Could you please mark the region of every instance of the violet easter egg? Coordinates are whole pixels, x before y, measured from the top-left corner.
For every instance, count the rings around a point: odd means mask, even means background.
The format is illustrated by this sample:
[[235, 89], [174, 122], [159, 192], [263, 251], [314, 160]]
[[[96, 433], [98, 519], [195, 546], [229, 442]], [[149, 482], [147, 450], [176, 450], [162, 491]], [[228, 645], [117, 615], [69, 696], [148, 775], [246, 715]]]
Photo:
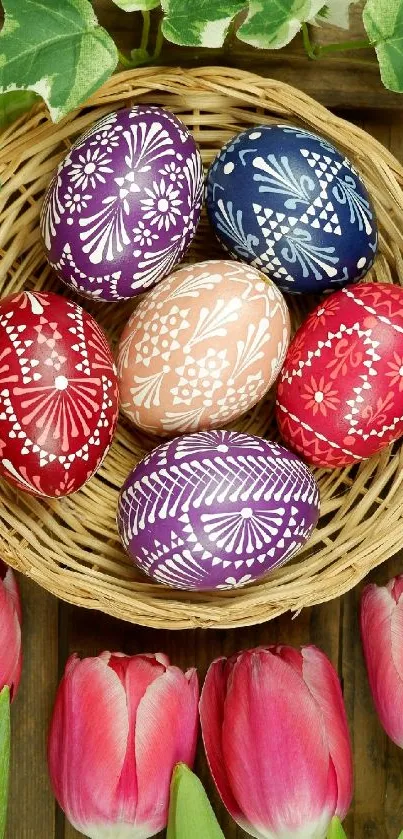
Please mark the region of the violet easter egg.
[[0, 300], [0, 475], [20, 489], [36, 495], [56, 497], [70, 494], [84, 485], [100, 465], [111, 444], [118, 417], [118, 392], [116, 370], [106, 338], [94, 318], [75, 303], [53, 293], [21, 292]]
[[117, 520], [122, 543], [135, 564], [154, 580], [176, 588], [205, 590], [230, 588], [247, 584], [286, 562], [305, 544], [317, 523], [319, 512], [319, 492], [313, 475], [301, 460], [282, 446], [258, 437], [235, 432], [218, 430], [182, 436], [159, 446], [142, 460], [127, 478], [119, 496]]
[[46, 254], [50, 263], [60, 278], [77, 292], [96, 299], [114, 301], [133, 297], [151, 287], [172, 270], [184, 255], [194, 235], [201, 212], [203, 189], [203, 168], [200, 154], [193, 137], [182, 122], [170, 112], [158, 107], [138, 105], [108, 115], [78, 139], [58, 168], [45, 196], [41, 218], [41, 230]]
[[297, 332], [290, 346], [279, 381], [277, 395], [277, 421], [285, 443], [303, 456], [308, 463], [324, 467], [341, 467], [369, 458], [403, 434], [403, 288], [390, 284], [366, 283], [345, 288], [326, 298], [311, 314]]
[[216, 427], [237, 417], [255, 405], [274, 382], [281, 368], [289, 342], [290, 328], [288, 309], [280, 290], [253, 267], [229, 261], [208, 261], [178, 269], [149, 293], [135, 310], [121, 336], [118, 358], [119, 385], [122, 411], [138, 426], [161, 436]]
[[275, 124], [247, 129], [228, 142], [217, 155], [208, 172], [206, 192], [206, 205], [213, 229], [226, 250], [238, 259], [252, 264], [270, 277], [283, 291], [291, 293], [318, 292], [358, 281], [369, 269], [374, 261], [378, 239], [376, 218], [369, 194], [363, 181], [348, 159], [328, 141], [299, 127]]

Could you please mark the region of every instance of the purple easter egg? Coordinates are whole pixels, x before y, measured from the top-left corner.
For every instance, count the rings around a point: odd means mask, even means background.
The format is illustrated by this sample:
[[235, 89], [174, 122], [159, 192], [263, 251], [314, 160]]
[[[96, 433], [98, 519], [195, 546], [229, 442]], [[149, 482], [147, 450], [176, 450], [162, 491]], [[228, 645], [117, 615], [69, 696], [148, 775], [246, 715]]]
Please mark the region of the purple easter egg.
[[109, 114], [78, 139], [59, 166], [47, 190], [41, 214], [41, 231], [47, 258], [61, 280], [81, 294], [96, 299], [114, 301], [133, 297], [154, 285], [171, 271], [184, 255], [194, 235], [201, 212], [203, 188], [203, 170], [201, 157], [193, 137], [182, 122], [170, 112], [155, 106], [135, 106]]
[[185, 435], [161, 445], [144, 458], [128, 476], [119, 498], [117, 519], [121, 540], [127, 552], [137, 566], [154, 580], [175, 588], [199, 590], [226, 589], [246, 585], [286, 562], [305, 544], [317, 522], [319, 513], [319, 491], [312, 473], [298, 457], [280, 445], [255, 436], [220, 430]]

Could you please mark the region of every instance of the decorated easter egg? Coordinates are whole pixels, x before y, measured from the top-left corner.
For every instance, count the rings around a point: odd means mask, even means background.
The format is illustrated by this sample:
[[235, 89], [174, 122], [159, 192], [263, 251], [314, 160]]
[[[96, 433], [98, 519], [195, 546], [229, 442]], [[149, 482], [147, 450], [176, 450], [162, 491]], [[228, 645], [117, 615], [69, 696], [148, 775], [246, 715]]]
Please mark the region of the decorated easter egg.
[[131, 473], [123, 486], [118, 502], [118, 526], [123, 545], [137, 566], [156, 581], [176, 588], [205, 590], [230, 588], [251, 582], [287, 561], [305, 544], [317, 522], [319, 511], [319, 493], [313, 475], [297, 456], [278, 444], [241, 433], [219, 430], [185, 435], [161, 445], [144, 458]]
[[111, 353], [105, 337], [95, 320], [77, 304], [53, 293], [22, 292], [3, 299], [0, 303], [0, 474], [21, 489], [34, 494], [48, 496], [62, 496], [76, 491], [88, 480], [100, 465], [111, 443], [118, 417], [118, 393], [116, 373]]
[[290, 328], [288, 310], [281, 292], [256, 269], [230, 261], [208, 261], [180, 269], [160, 283], [136, 308], [121, 336], [118, 359], [118, 373], [122, 411], [136, 424], [146, 430], [161, 435], [212, 428], [238, 416], [256, 404], [274, 382], [281, 368], [288, 344]]
[[325, 299], [312, 313], [299, 329], [290, 346], [279, 381], [277, 397], [277, 418], [279, 427], [286, 444], [298, 451], [309, 463], [327, 467], [344, 466], [369, 457], [403, 434], [403, 289], [391, 284], [369, 283], [343, 289]]
[[349, 160], [326, 140], [301, 128], [285, 125], [267, 125], [244, 131], [223, 147], [210, 167], [207, 180], [206, 200], [209, 217], [217, 236], [225, 248], [237, 259], [251, 263], [270, 277], [284, 291], [292, 293], [318, 292], [358, 281], [369, 269], [373, 263], [377, 246], [377, 226], [373, 208], [365, 185]]
[[60, 165], [47, 191], [41, 216], [41, 230], [46, 253], [50, 263], [61, 279], [75, 290], [87, 296], [114, 301], [135, 296], [152, 286], [168, 273], [184, 255], [194, 235], [202, 206], [203, 172], [200, 154], [192, 136], [181, 121], [169, 112], [157, 107], [135, 106], [108, 115], [79, 138]]

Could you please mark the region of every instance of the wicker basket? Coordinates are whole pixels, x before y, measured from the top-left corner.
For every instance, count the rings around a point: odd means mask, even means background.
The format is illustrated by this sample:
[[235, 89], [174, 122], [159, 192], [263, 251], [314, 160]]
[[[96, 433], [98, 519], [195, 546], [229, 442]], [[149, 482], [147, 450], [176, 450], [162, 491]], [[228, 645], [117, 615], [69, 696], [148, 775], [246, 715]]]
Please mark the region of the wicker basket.
[[[152, 583], [136, 572], [120, 546], [114, 519], [118, 492], [130, 469], [155, 442], [142, 436], [122, 420], [110, 452], [97, 476], [79, 493], [61, 500], [39, 500], [1, 483], [0, 520], [0, 551], [5, 560], [59, 597], [74, 604], [103, 611], [134, 623], [163, 628], [233, 627], [263, 622], [282, 613], [335, 598], [350, 588], [403, 545], [403, 451], [397, 444], [361, 465], [333, 471], [317, 470], [322, 505], [321, 520], [307, 548], [291, 563], [252, 586], [230, 592], [193, 593], [176, 591]], [[107, 112], [131, 102], [162, 104], [178, 114], [194, 133], [206, 165], [224, 142], [244, 127], [280, 119], [302, 124], [327, 136], [349, 155], [361, 172], [373, 197], [380, 225], [380, 253], [367, 279], [403, 283], [403, 168], [389, 152], [364, 131], [336, 117], [306, 95], [282, 83], [232, 69], [211, 67], [187, 71], [156, 68], [130, 71], [114, 76], [86, 105], [55, 126], [42, 106], [7, 130], [0, 139], [0, 286], [2, 295], [25, 288], [51, 289], [64, 293], [44, 259], [39, 234], [38, 219], [43, 194], [55, 168], [76, 136]], [[236, 424], [237, 429], [270, 437], [275, 436], [272, 395]], [[114, 343], [134, 304], [130, 302], [120, 305], [99, 304], [91, 309]], [[222, 256], [204, 217], [188, 260]], [[300, 300], [289, 300], [296, 323], [304, 316]], [[306, 312], [315, 302], [304, 298]]]

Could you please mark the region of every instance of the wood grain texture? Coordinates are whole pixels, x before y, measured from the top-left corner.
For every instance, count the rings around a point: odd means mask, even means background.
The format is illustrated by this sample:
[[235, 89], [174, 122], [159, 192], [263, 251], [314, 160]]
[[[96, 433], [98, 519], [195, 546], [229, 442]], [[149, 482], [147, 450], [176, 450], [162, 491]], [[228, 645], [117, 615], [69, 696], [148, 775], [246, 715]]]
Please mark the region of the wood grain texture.
[[[288, 46], [281, 50], [260, 50], [243, 43], [235, 37], [229, 38], [222, 49], [191, 48], [181, 47], [165, 42], [157, 63], [161, 65], [182, 66], [224, 65], [239, 68], [277, 79], [300, 88], [326, 105], [335, 108], [374, 108], [403, 109], [403, 95], [388, 92], [382, 84], [374, 50], [349, 51], [326, 56], [317, 61], [310, 60], [305, 52], [301, 37], [297, 36]], [[100, 22], [111, 34], [122, 51], [129, 54], [131, 49], [139, 45], [140, 38], [141, 16], [137, 13], [128, 13], [121, 10], [110, 0], [92, 0]], [[332, 26], [324, 25], [313, 30], [312, 39], [324, 45], [331, 43], [363, 38], [365, 34], [361, 15], [363, 0], [351, 9], [350, 28], [348, 32]], [[153, 26], [151, 31], [155, 33], [159, 13], [157, 9], [152, 14]]]
[[[24, 632], [25, 664], [21, 690], [13, 709], [13, 762], [7, 839], [79, 839], [80, 835], [68, 825], [62, 814], [57, 815], [46, 775], [45, 744], [47, 724], [58, 678], [70, 653], [76, 651], [82, 656], [95, 654], [104, 649], [119, 650], [129, 653], [165, 651], [174, 663], [185, 668], [196, 664], [202, 682], [209, 663], [219, 655], [228, 655], [242, 648], [278, 642], [296, 645], [314, 642], [329, 655], [341, 676], [354, 748], [355, 796], [346, 824], [348, 839], [395, 839], [403, 825], [403, 754], [388, 739], [381, 729], [373, 707], [365, 673], [358, 628], [358, 609], [361, 586], [338, 600], [306, 610], [293, 619], [288, 615], [257, 627], [227, 631], [200, 630], [177, 632], [151, 630], [122, 623], [98, 613], [85, 611], [59, 603], [26, 579], [21, 584], [25, 615]], [[403, 162], [403, 140], [400, 115], [379, 111], [376, 116], [368, 116], [359, 123], [387, 146]], [[195, 766], [211, 798], [226, 839], [246, 839], [246, 834], [234, 824], [219, 800], [208, 771], [200, 743]], [[384, 584], [393, 575], [403, 571], [403, 536], [402, 532], [402, 553], [371, 574], [371, 580]]]
[[32, 582], [19, 576], [23, 610], [23, 643], [24, 663], [20, 691], [12, 707], [12, 754], [7, 839], [52, 839], [55, 831], [55, 806], [48, 779], [46, 764], [46, 737], [58, 676], [58, 602]]
[[[403, 824], [403, 754], [388, 739], [381, 729], [373, 708], [364, 668], [358, 629], [358, 610], [360, 587], [342, 598], [304, 611], [294, 619], [287, 615], [258, 627], [225, 631], [194, 630], [186, 632], [157, 631], [122, 623], [104, 615], [83, 610], [60, 603], [59, 666], [62, 670], [69, 654], [75, 650], [81, 656], [98, 654], [102, 649], [119, 650], [129, 653], [165, 651], [174, 663], [184, 668], [197, 665], [201, 684], [209, 664], [216, 657], [230, 655], [239, 649], [279, 642], [295, 645], [315, 643], [329, 655], [341, 677], [354, 747], [355, 797], [346, 824], [348, 839], [396, 839], [399, 827]], [[13, 767], [11, 783], [9, 821], [7, 839], [76, 839], [82, 836], [70, 826], [61, 814], [55, 819], [55, 807], [47, 779], [45, 752], [46, 729], [58, 677], [58, 664], [56, 650], [58, 605], [55, 599], [38, 589], [32, 582], [24, 580], [22, 584], [25, 618], [24, 634], [25, 658], [24, 676], [19, 697], [13, 709]], [[221, 804], [208, 771], [200, 743], [195, 768], [207, 789], [226, 839], [246, 839], [247, 834], [235, 825]], [[371, 579], [381, 584], [403, 569], [403, 552], [371, 575]]]
[[[346, 822], [348, 839], [396, 839], [403, 825], [403, 802], [401, 792], [403, 788], [403, 754], [387, 737], [380, 726], [369, 692], [359, 638], [358, 612], [361, 587], [348, 593], [342, 600], [343, 615], [341, 631], [340, 670], [344, 686], [344, 693], [349, 719], [354, 751], [355, 795], [352, 808]], [[357, 122], [391, 150], [399, 160], [403, 160], [403, 139], [399, 120], [387, 114], [379, 114], [376, 119], [368, 118]], [[403, 572], [403, 552], [371, 574], [370, 580], [384, 586], [390, 577]]]

